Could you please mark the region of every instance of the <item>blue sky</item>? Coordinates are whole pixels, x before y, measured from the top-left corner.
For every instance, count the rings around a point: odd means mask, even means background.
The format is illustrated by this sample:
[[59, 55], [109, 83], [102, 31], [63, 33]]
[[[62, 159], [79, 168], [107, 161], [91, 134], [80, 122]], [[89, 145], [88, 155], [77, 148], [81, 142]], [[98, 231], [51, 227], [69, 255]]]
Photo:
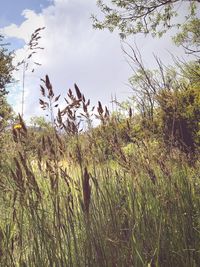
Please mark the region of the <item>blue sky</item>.
[[24, 11], [22, 10], [29, 9], [36, 11], [34, 12], [39, 12], [50, 4], [49, 0], [1, 0], [0, 17], [0, 27], [4, 27], [12, 23], [15, 23], [19, 25], [19, 24], [23, 22], [23, 18], [20, 14]]
[[[0, 33], [3, 33], [11, 43], [11, 48], [15, 48], [15, 63], [24, 58], [26, 49], [25, 43], [29, 41], [32, 33], [36, 28], [46, 26], [39, 44], [45, 48], [32, 59], [39, 62], [43, 65], [32, 74], [29, 70], [26, 74], [25, 89], [25, 118], [41, 114], [38, 102], [40, 95], [40, 78], [43, 78], [48, 73], [55, 89], [56, 93], [61, 93], [64, 97], [68, 88], [73, 88], [73, 84], [77, 83], [82, 91], [91, 101], [94, 105], [99, 100], [109, 106], [112, 95], [116, 95], [119, 100], [125, 100], [131, 93], [130, 89], [127, 85], [127, 81], [133, 72], [127, 63], [124, 55], [121, 49], [121, 45], [117, 32], [112, 34], [106, 30], [100, 31], [93, 29], [90, 17], [92, 13], [99, 15], [95, 0], [5, 0], [1, 0], [0, 19]], [[129, 39], [130, 44], [136, 43], [142, 55], [144, 62], [149, 69], [155, 67], [154, 54], [161, 58], [167, 64], [172, 63], [172, 59], [169, 53], [173, 53], [177, 56], [184, 56], [183, 51], [172, 44], [171, 37], [175, 32], [170, 32], [161, 39], [152, 39], [150, 36], [146, 37], [139, 35]], [[19, 82], [9, 87], [10, 91], [9, 100], [12, 104], [16, 112], [20, 112], [21, 108], [21, 104], [22, 72], [18, 71], [14, 76]], [[188, 10], [181, 9], [183, 13]]]
[[[42, 9], [50, 5], [50, 0], [1, 0], [0, 17], [0, 28], [2, 28], [9, 25], [14, 23], [15, 24], [20, 25], [24, 20], [24, 18], [22, 14], [25, 9], [28, 9], [33, 10], [36, 12], [41, 12]], [[15, 38], [9, 38], [9, 41], [11, 45], [11, 49], [16, 49], [23, 46], [25, 42], [21, 39]]]

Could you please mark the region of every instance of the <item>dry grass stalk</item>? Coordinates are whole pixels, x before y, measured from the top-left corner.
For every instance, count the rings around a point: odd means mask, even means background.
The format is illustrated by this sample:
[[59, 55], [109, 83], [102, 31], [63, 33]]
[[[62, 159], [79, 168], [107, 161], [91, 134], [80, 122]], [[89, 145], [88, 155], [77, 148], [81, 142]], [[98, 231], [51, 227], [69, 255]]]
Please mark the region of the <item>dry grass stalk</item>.
[[89, 182], [90, 178], [90, 176], [88, 172], [87, 168], [86, 166], [84, 170], [83, 183], [83, 190], [84, 210], [87, 214], [89, 213], [89, 209], [91, 198], [91, 187]]

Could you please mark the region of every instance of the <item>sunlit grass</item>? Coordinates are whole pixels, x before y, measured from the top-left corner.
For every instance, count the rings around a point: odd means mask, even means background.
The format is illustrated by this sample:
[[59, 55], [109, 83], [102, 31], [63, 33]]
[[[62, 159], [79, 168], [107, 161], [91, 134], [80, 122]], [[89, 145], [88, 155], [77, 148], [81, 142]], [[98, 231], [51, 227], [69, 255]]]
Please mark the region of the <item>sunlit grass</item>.
[[[199, 161], [191, 162], [183, 152], [176, 148], [170, 149], [163, 144], [161, 140], [152, 137], [133, 139], [130, 143], [125, 143], [117, 130], [118, 125], [109, 119], [108, 114], [99, 103], [99, 114], [102, 124], [99, 128], [83, 132], [79, 131], [74, 105], [70, 104], [66, 110], [68, 114], [68, 127], [61, 123], [66, 132], [58, 132], [54, 124], [47, 132], [41, 132], [39, 136], [34, 137], [20, 117], [22, 128], [13, 130], [13, 140], [9, 139], [11, 146], [5, 150], [0, 179], [0, 266], [34, 267], [87, 266], [101, 267], [157, 266], [198, 267], [200, 263], [200, 185], [199, 178], [200, 168]], [[78, 101], [70, 91], [69, 96], [76, 103], [85, 105], [85, 101], [78, 90]], [[135, 123], [130, 119], [128, 130]], [[61, 111], [58, 120], [62, 121]], [[50, 94], [54, 96], [51, 87]]]

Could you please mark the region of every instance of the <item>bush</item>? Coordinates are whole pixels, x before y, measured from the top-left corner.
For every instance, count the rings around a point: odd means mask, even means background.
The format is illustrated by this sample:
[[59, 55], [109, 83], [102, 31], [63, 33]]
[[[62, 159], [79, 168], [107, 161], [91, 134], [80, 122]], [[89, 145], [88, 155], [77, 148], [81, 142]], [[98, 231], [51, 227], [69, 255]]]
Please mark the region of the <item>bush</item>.
[[166, 90], [162, 90], [159, 94], [158, 98], [161, 110], [162, 132], [163, 132], [164, 140], [167, 145], [176, 146], [182, 150], [190, 153], [194, 152], [200, 143], [200, 123], [199, 125], [200, 117], [200, 93], [199, 88], [195, 87], [188, 87], [183, 89], [172, 91]]

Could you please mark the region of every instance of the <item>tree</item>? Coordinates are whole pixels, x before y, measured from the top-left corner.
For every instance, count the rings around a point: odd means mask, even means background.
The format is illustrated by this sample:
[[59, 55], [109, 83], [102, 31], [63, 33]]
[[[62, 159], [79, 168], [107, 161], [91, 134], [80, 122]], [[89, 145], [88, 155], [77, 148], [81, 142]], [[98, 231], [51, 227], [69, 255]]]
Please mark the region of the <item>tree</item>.
[[31, 117], [30, 121], [31, 125], [35, 128], [42, 129], [47, 128], [45, 129], [49, 129], [51, 126], [50, 122], [47, 122], [44, 117], [39, 116], [39, 117], [37, 116], [33, 116], [35, 117]]
[[[143, 126], [156, 132], [160, 124], [162, 129], [159, 129], [166, 144], [179, 147], [186, 152], [193, 152], [199, 144], [199, 122], [200, 117], [199, 100], [200, 95], [199, 86], [200, 81], [199, 64], [198, 60], [188, 63], [175, 60], [176, 67], [167, 67], [157, 58], [158, 70], [149, 70], [144, 66], [140, 52], [138, 48], [134, 48], [127, 43], [123, 42], [126, 46], [122, 48], [133, 71], [133, 75], [129, 80], [129, 84], [133, 91], [135, 100], [141, 117]], [[184, 47], [186, 53], [193, 54], [198, 58], [200, 35], [200, 21], [197, 15], [197, 9], [200, 2], [199, 0], [186, 1], [189, 8], [185, 21], [182, 25], [173, 24], [174, 18], [178, 15], [176, 11], [177, 5], [181, 5], [183, 1], [177, 0], [110, 0], [110, 7], [102, 1], [104, 0], [98, 0], [98, 5], [104, 14], [104, 18], [100, 21], [93, 16], [94, 27], [101, 29], [107, 28], [111, 31], [118, 29], [122, 38], [130, 34], [142, 33], [146, 34], [150, 33], [154, 36], [160, 36], [173, 26], [180, 26], [181, 31], [174, 37], [175, 43]]]
[[8, 104], [5, 96], [8, 92], [6, 88], [8, 84], [9, 84], [14, 81], [13, 80], [12, 76], [12, 72], [14, 69], [12, 62], [13, 57], [13, 53], [12, 52], [8, 52], [8, 49], [6, 48], [8, 44], [3, 43], [3, 36], [0, 35], [0, 135], [7, 125], [7, 121], [12, 117], [12, 110], [9, 104]]
[[3, 36], [0, 35], [0, 164], [1, 168], [0, 169], [2, 170], [4, 166], [4, 162], [6, 161], [6, 154], [8, 151], [9, 147], [8, 142], [9, 144], [8, 140], [10, 140], [10, 136], [11, 135], [7, 134], [6, 129], [9, 123], [9, 121], [12, 117], [12, 109], [8, 103], [6, 99], [6, 95], [8, 92], [6, 87], [9, 84], [13, 81], [12, 76], [12, 72], [14, 68], [12, 64], [13, 54], [12, 52], [8, 52], [7, 47], [6, 49], [7, 44], [3, 43]]
[[130, 78], [130, 83], [134, 92], [144, 127], [154, 132], [159, 134], [168, 148], [176, 147], [193, 157], [195, 150], [199, 148], [200, 144], [200, 89], [200, 63], [197, 61], [192, 61], [188, 63], [179, 63], [176, 68], [165, 68], [161, 61], [157, 61], [159, 65], [159, 69], [152, 71], [148, 70], [142, 65], [141, 61], [137, 61], [137, 56], [136, 53], [134, 59], [138, 65], [138, 68], [134, 75]]
[[[95, 28], [102, 29], [106, 28], [113, 32], [114, 29], [118, 29], [122, 38], [123, 38], [130, 34], [142, 33], [146, 34], [151, 33], [151, 34], [160, 36], [175, 25], [174, 24], [173, 18], [177, 16], [178, 14], [176, 7], [184, 2], [180, 0], [111, 0], [110, 6], [105, 4], [103, 0], [98, 0], [97, 4], [104, 15], [103, 21], [98, 20], [96, 16], [92, 16], [93, 21], [93, 25]], [[200, 3], [200, 0], [188, 0], [188, 15], [186, 19], [190, 18], [194, 18], [197, 12], [198, 3]], [[181, 26], [178, 23], [177, 26]]]
[[12, 117], [12, 109], [8, 103], [7, 102], [5, 96], [1, 96], [3, 97], [0, 97], [0, 136], [2, 131], [3, 132], [6, 127], [8, 126], [8, 122]]
[[172, 91], [174, 90], [169, 91], [164, 89], [158, 94], [160, 108], [160, 112], [162, 123], [162, 130], [164, 141], [167, 145], [169, 147], [175, 146], [180, 148], [183, 151], [190, 154], [193, 158], [195, 155], [195, 150], [199, 148], [200, 144], [200, 123], [199, 125], [200, 117], [200, 94], [199, 87], [193, 86], [192, 84], [188, 84], [188, 86], [178, 90]]
[[7, 44], [3, 43], [3, 37], [4, 36], [0, 35], [0, 98], [7, 93], [6, 86], [12, 82], [13, 81], [12, 76], [12, 72], [14, 69], [12, 62], [13, 57], [13, 53], [12, 52], [8, 52], [7, 47], [6, 49]]
[[200, 19], [198, 18], [194, 18], [187, 23], [183, 25], [182, 24], [181, 31], [174, 37], [174, 41], [176, 45], [181, 46], [184, 48], [186, 53], [189, 54], [196, 55], [194, 56], [199, 57], [198, 54], [200, 51]]

